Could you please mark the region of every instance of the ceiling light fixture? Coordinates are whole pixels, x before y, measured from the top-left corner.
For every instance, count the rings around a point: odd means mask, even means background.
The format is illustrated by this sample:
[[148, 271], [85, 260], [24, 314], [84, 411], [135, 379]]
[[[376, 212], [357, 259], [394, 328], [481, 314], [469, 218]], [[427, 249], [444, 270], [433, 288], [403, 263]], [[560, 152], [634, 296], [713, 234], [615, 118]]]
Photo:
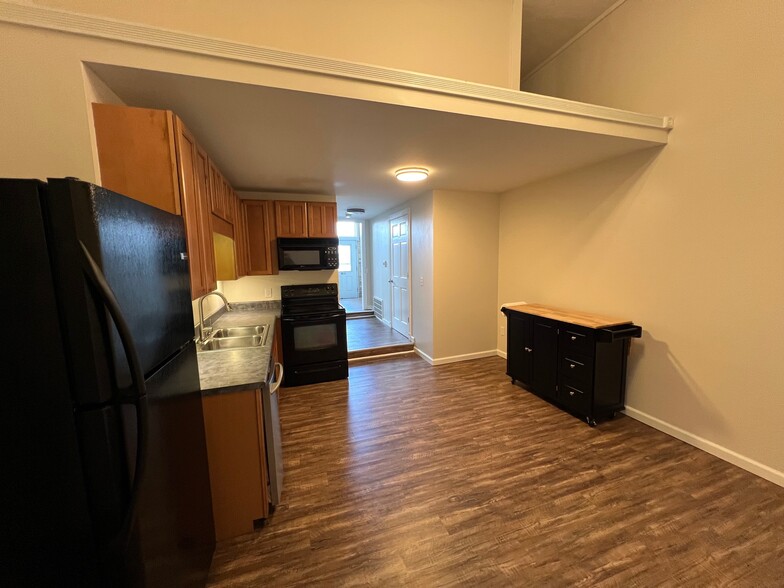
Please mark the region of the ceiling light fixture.
[[429, 172], [426, 168], [416, 167], [408, 167], [406, 168], [402, 168], [395, 171], [395, 175], [398, 180], [404, 182], [417, 182], [422, 181], [428, 178]]

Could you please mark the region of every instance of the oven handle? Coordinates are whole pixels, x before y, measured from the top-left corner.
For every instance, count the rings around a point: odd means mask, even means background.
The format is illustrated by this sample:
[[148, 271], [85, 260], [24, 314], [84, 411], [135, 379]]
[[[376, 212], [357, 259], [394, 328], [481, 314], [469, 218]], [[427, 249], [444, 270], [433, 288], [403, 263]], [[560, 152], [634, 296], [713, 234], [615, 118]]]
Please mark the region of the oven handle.
[[318, 315], [308, 315], [307, 318], [303, 317], [289, 316], [283, 317], [280, 319], [284, 322], [308, 323], [322, 321], [328, 319], [332, 319], [341, 318], [345, 316], [343, 313], [328, 313], [330, 314]]

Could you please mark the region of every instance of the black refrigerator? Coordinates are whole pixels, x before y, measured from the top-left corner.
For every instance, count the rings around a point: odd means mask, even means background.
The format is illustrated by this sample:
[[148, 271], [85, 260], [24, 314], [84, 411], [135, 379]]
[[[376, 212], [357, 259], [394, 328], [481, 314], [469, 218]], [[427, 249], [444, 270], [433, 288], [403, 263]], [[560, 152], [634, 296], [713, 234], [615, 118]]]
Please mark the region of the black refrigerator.
[[214, 547], [214, 531], [205, 438], [192, 317], [188, 259], [182, 218], [101, 188], [72, 179], [4, 180], [0, 180], [0, 222], [2, 245], [0, 327], [3, 331], [0, 409], [0, 586], [204, 586]]

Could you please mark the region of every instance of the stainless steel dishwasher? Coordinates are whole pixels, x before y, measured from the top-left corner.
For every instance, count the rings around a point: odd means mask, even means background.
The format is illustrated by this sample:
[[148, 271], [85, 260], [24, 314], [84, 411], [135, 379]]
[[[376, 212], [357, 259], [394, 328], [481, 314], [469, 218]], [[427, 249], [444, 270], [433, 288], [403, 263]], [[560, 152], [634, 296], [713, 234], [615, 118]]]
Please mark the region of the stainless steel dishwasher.
[[278, 404], [278, 391], [283, 378], [283, 365], [275, 362], [271, 356], [268, 378], [262, 390], [266, 451], [269, 476], [270, 498], [272, 505], [279, 505], [283, 486], [283, 467], [281, 433]]

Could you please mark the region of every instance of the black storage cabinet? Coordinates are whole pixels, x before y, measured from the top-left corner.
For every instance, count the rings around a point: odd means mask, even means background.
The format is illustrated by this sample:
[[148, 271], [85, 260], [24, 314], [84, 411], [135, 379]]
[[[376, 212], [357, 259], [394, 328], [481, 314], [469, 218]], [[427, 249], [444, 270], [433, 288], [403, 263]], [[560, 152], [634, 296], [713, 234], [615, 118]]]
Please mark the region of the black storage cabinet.
[[624, 408], [625, 401], [627, 360], [631, 338], [640, 338], [642, 328], [629, 322], [596, 327], [589, 327], [546, 317], [536, 313], [538, 306], [525, 313], [527, 304], [513, 308], [501, 308], [507, 319], [507, 372], [513, 383], [518, 382], [531, 391], [594, 426], [598, 420], [614, 417], [616, 412]]

